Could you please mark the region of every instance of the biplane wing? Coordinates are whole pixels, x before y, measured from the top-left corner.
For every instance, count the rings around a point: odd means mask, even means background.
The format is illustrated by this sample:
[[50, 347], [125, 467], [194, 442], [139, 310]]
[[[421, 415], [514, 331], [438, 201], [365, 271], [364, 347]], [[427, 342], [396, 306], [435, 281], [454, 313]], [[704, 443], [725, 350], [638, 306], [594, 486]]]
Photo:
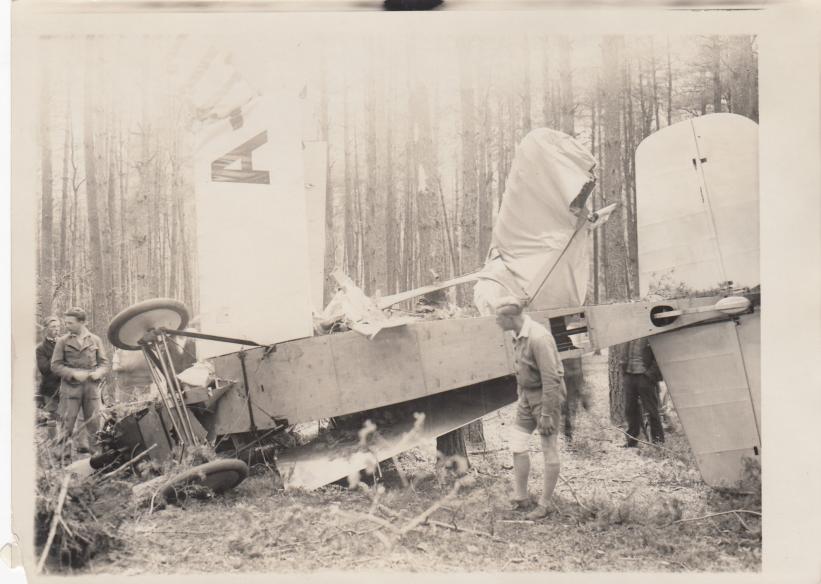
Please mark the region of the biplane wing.
[[[759, 285], [758, 144], [756, 123], [734, 114], [713, 114], [680, 122], [653, 134], [640, 145], [636, 154], [640, 285], [643, 292], [661, 287], [690, 293], [719, 288], [756, 289]], [[650, 336], [650, 343], [705, 482], [715, 487], [734, 487], [743, 476], [745, 459], [758, 460], [761, 453], [760, 412], [760, 302], [753, 302], [752, 312], [727, 320], [709, 321], [671, 333]]]

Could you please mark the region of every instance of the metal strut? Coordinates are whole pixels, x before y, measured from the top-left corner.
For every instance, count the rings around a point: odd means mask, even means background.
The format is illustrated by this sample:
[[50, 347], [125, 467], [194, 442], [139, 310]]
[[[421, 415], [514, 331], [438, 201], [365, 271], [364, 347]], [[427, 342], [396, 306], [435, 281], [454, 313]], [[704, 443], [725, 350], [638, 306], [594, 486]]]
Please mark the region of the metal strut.
[[[171, 399], [171, 395], [166, 396], [166, 392], [168, 391], [167, 384], [163, 382], [161, 376], [157, 370], [159, 367], [159, 358], [152, 351], [149, 347], [144, 345], [142, 349], [147, 361], [149, 365], [149, 370], [159, 393], [164, 407], [165, 407], [177, 436], [183, 443], [187, 440], [186, 436], [180, 428], [182, 424], [182, 420], [177, 421], [178, 412], [168, 404], [168, 400]], [[165, 385], [165, 390], [160, 386]]]
[[166, 339], [166, 335], [162, 334], [160, 337], [165, 352], [164, 356], [170, 373], [168, 377], [176, 394], [182, 413], [181, 417], [183, 420], [190, 439], [192, 444], [198, 444], [198, 441], [193, 431], [193, 427], [190, 421], [189, 413], [185, 404], [184, 394], [177, 378], [176, 373]]
[[238, 354], [239, 361], [240, 360], [246, 396], [246, 401], [248, 408], [249, 418], [251, 430], [256, 437], [258, 431], [255, 423], [251, 399], [245, 360], [246, 356], [244, 351], [240, 351]]

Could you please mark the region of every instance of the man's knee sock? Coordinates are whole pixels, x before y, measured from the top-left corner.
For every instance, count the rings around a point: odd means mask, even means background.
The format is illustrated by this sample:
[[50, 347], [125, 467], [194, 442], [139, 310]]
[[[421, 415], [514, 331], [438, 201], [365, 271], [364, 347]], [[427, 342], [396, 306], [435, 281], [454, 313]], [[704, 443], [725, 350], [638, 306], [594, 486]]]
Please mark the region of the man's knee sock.
[[544, 478], [544, 482], [542, 494], [539, 501], [539, 505], [547, 506], [550, 502], [553, 493], [559, 477], [560, 469], [560, 464], [557, 462], [549, 462], [545, 461]]
[[527, 487], [530, 469], [530, 460], [528, 452], [513, 453], [514, 487], [514, 497], [517, 499], [525, 499], [528, 495]]

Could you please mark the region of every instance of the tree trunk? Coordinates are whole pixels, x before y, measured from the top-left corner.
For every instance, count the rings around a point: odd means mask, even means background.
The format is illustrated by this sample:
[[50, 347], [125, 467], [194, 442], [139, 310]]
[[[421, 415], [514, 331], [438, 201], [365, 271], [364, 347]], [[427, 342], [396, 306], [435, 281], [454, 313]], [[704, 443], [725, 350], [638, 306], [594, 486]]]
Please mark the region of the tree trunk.
[[545, 37], [543, 42], [542, 53], [542, 60], [543, 64], [542, 71], [542, 90], [543, 100], [542, 104], [543, 122], [544, 126], [551, 126], [553, 119], [553, 106], [551, 97], [550, 56], [550, 37]]
[[707, 78], [708, 74], [706, 70], [702, 72], [701, 77], [700, 106], [700, 115], [706, 115], [707, 111], [708, 97], [707, 98], [708, 86], [708, 82]]
[[398, 262], [400, 251], [397, 209], [397, 197], [393, 167], [394, 161], [393, 149], [394, 145], [394, 135], [393, 128], [395, 117], [393, 111], [394, 100], [396, 96], [393, 87], [393, 75], [389, 73], [386, 104], [386, 136], [384, 149], [385, 155], [384, 179], [386, 203], [385, 219], [386, 249], [386, 275], [387, 281], [385, 290], [386, 294], [392, 294], [398, 292], [399, 282], [398, 277], [399, 273]]
[[60, 229], [60, 238], [58, 254], [58, 264], [56, 270], [61, 279], [65, 277], [67, 272], [65, 263], [66, 259], [67, 232], [68, 226], [68, 211], [70, 203], [69, 198], [69, 143], [71, 135], [70, 128], [70, 110], [67, 110], [65, 122], [63, 154], [62, 165], [61, 196]]
[[344, 81], [343, 100], [343, 112], [344, 172], [344, 207], [346, 274], [353, 278], [355, 275], [357, 258], [355, 232], [355, 198], [353, 180], [351, 137], [351, 130], [352, 122], [349, 109], [347, 76]]
[[603, 60], [605, 97], [603, 123], [604, 145], [603, 152], [604, 164], [601, 185], [606, 204], [619, 204], [621, 208], [614, 213], [604, 227], [608, 259], [605, 274], [608, 299], [612, 301], [626, 300], [628, 296], [627, 269], [627, 246], [625, 240], [624, 229], [626, 214], [623, 208], [623, 190], [621, 128], [620, 102], [621, 86], [621, 51], [623, 44], [623, 37], [610, 36], [605, 38]]
[[[481, 118], [479, 148], [480, 165], [479, 180], [478, 236], [478, 254], [479, 264], [483, 263], [489, 250], [492, 238], [493, 216], [493, 192], [492, 140], [493, 129], [491, 124], [489, 100], [489, 80], [486, 73], [477, 84], [481, 91]], [[483, 53], [486, 59], [487, 53]]]
[[659, 105], [657, 75], [656, 66], [655, 47], [652, 38], [650, 47], [651, 51], [651, 75], [653, 95], [653, 108], [656, 130], [660, 129]]
[[51, 300], [54, 289], [53, 276], [53, 185], [52, 154], [50, 140], [50, 95], [51, 89], [49, 75], [45, 69], [42, 80], [40, 107], [41, 184], [41, 196], [42, 210], [39, 243], [40, 243], [39, 280], [39, 315], [41, 318], [51, 313]]
[[521, 132], [517, 138], [517, 142], [521, 140], [532, 128], [531, 113], [531, 94], [530, 71], [530, 48], [527, 35], [523, 35], [523, 50], [522, 63], [523, 71], [521, 101]]
[[670, 47], [670, 40], [668, 35], [666, 43], [667, 55], [667, 124], [669, 127], [672, 123], [672, 90], [673, 86], [672, 75], [671, 54]]
[[721, 68], [721, 43], [719, 37], [714, 37], [711, 47], [711, 67], [713, 86], [713, 112], [718, 113], [722, 111], [722, 91]]
[[329, 136], [329, 107], [326, 54], [327, 47], [323, 45], [321, 50], [320, 71], [320, 102], [319, 139], [325, 143], [326, 150], [325, 234], [325, 247], [323, 277], [323, 307], [327, 305], [334, 293], [334, 284], [330, 275], [335, 268], [336, 246], [336, 239], [334, 229], [334, 191], [331, 173], [332, 163], [330, 156], [331, 152]]
[[561, 123], [560, 127], [561, 131], [571, 136], [575, 136], [574, 113], [575, 108], [572, 79], [571, 57], [572, 49], [570, 38], [561, 35], [559, 42], [560, 64], [560, 87], [561, 103], [560, 107]]
[[[632, 85], [631, 64], [629, 58], [625, 58], [623, 95], [624, 103], [624, 165], [624, 182], [627, 237], [628, 273], [628, 285], [629, 291], [634, 293], [639, 290], [638, 281], [637, 217], [636, 204], [635, 171], [635, 153], [637, 144], [644, 136], [635, 137], [635, 127], [633, 115]], [[657, 101], [654, 97], [654, 106], [658, 114]]]
[[86, 308], [90, 316], [89, 323], [91, 328], [101, 330], [107, 323], [109, 314], [106, 299], [105, 283], [107, 279], [104, 270], [102, 250], [103, 245], [99, 211], [99, 201], [98, 184], [94, 138], [94, 113], [93, 92], [90, 73], [87, 69], [85, 74], [83, 123], [84, 131], [84, 158], [86, 179], [85, 183], [89, 242], [89, 247], [93, 279], [92, 294], [92, 306]]
[[610, 419], [613, 424], [618, 426], [622, 426], [626, 423], [625, 412], [625, 399], [623, 385], [623, 374], [621, 363], [627, 347], [627, 343], [613, 346], [608, 349], [608, 368], [609, 390]]
[[486, 250], [479, 250], [478, 223], [479, 192], [478, 185], [476, 134], [476, 110], [473, 69], [472, 65], [474, 54], [466, 45], [460, 49], [460, 89], [462, 176], [462, 212], [460, 218], [461, 246], [461, 269], [467, 272], [477, 269]]
[[749, 118], [758, 121], [757, 104], [757, 65], [755, 61], [755, 54], [753, 48], [753, 37], [745, 35], [731, 37], [729, 48], [730, 76], [728, 82], [729, 90], [731, 94], [730, 111]]
[[437, 437], [437, 450], [443, 457], [461, 457], [465, 462], [466, 466], [469, 466], [469, 458], [468, 458], [464, 432], [464, 427]]
[[446, 272], [445, 253], [441, 238], [443, 218], [439, 210], [440, 206], [438, 190], [439, 174], [437, 154], [432, 135], [431, 114], [427, 90], [421, 83], [415, 90], [415, 111], [414, 116], [417, 126], [417, 137], [416, 149], [419, 154], [418, 162], [423, 171], [424, 177], [420, 177], [416, 185], [417, 225], [419, 230], [418, 273], [421, 282], [425, 284], [431, 283], [434, 274], [440, 276]]
[[407, 290], [415, 287], [416, 275], [415, 267], [416, 263], [415, 258], [417, 246], [416, 213], [415, 203], [418, 168], [417, 152], [415, 138], [414, 104], [416, 99], [411, 81], [412, 73], [410, 62], [410, 54], [411, 46], [408, 44], [406, 58], [406, 69], [407, 73], [405, 91], [407, 97], [406, 103], [405, 164], [404, 215], [402, 245], [402, 254], [403, 288]]
[[[627, 266], [628, 258], [625, 236], [625, 226], [626, 214], [623, 204], [623, 178], [621, 174], [622, 159], [619, 102], [619, 96], [621, 92], [621, 50], [623, 46], [623, 37], [608, 36], [603, 43], [604, 104], [603, 129], [604, 137], [604, 164], [601, 187], [607, 204], [617, 203], [622, 207], [614, 213], [604, 227], [604, 236], [607, 259], [605, 265], [605, 283], [608, 300], [613, 301], [627, 300], [628, 296]], [[624, 401], [623, 388], [620, 383], [610, 385], [610, 407], [612, 411], [623, 407]], [[614, 351], [609, 353], [609, 368], [611, 372], [617, 365], [614, 361]]]
[[[601, 156], [600, 150], [598, 146], [599, 122], [599, 105], [600, 79], [597, 78], [595, 86], [593, 90], [593, 101], [591, 109], [591, 152], [596, 159]], [[593, 250], [592, 259], [593, 304], [598, 304], [600, 300], [600, 296], [599, 273], [600, 269], [599, 246], [599, 229], [593, 230], [592, 245]], [[598, 196], [599, 189], [597, 186], [592, 194], [592, 205], [594, 209], [599, 209]]]

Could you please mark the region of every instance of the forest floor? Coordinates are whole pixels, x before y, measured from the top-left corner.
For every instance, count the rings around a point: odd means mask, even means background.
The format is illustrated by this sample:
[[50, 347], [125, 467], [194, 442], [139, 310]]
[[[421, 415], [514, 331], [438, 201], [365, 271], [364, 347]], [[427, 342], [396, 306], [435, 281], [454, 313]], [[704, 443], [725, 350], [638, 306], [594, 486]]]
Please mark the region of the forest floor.
[[[234, 490], [210, 500], [190, 500], [182, 506], [140, 510], [119, 526], [117, 546], [92, 558], [83, 573], [307, 572], [320, 570], [481, 571], [759, 571], [761, 566], [761, 515], [760, 496], [720, 494], [702, 483], [683, 433], [670, 433], [664, 450], [643, 444], [637, 449], [623, 449], [624, 435], [609, 424], [606, 356], [590, 356], [584, 363], [586, 383], [595, 400], [589, 412], [580, 411], [573, 442], [560, 438], [562, 477], [554, 494], [555, 509], [544, 521], [526, 521], [523, 513], [508, 510], [512, 469], [505, 431], [513, 423], [514, 405], [484, 418], [485, 451], [470, 455], [471, 470], [461, 478], [437, 468], [434, 444], [403, 453], [378, 486], [352, 489], [331, 485], [312, 492], [276, 490], [272, 473], [253, 474]], [[535, 436], [533, 440], [531, 488], [535, 496], [540, 491], [542, 463]]]

